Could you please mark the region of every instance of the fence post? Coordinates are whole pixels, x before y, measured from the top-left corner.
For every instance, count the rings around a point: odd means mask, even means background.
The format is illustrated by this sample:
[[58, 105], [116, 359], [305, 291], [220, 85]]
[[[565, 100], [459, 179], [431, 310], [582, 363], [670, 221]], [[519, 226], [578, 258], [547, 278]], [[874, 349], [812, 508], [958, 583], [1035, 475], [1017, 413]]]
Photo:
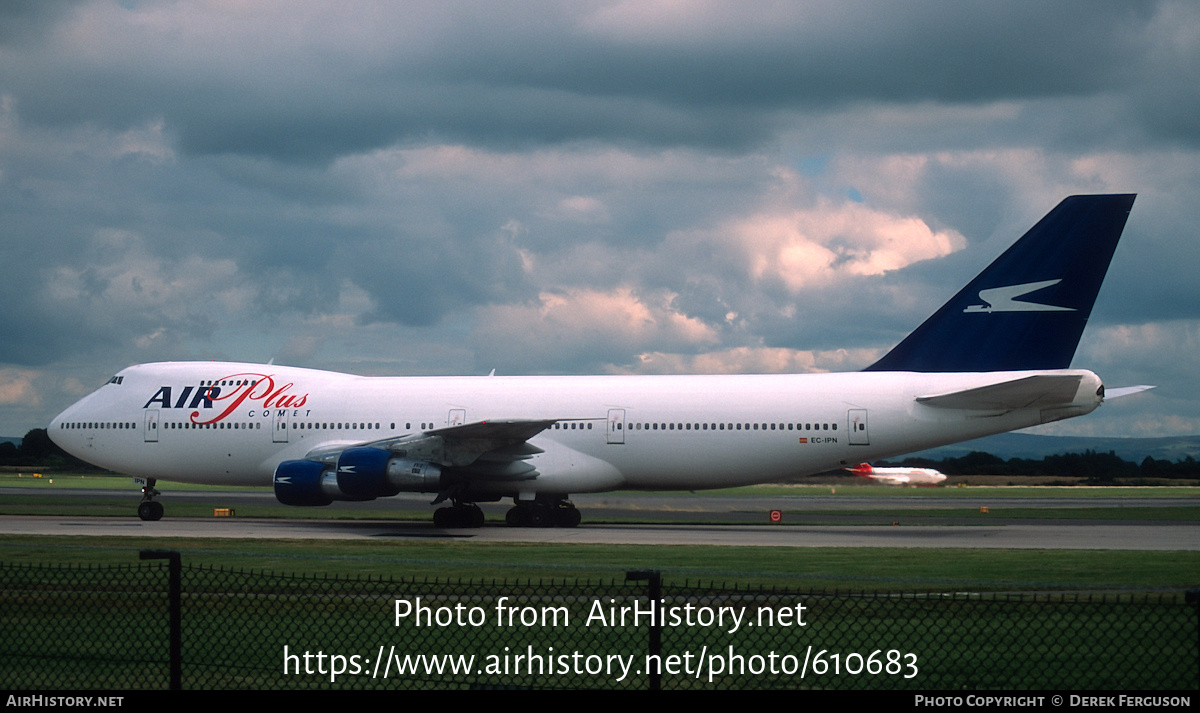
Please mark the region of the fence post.
[[626, 581], [635, 581], [648, 580], [652, 614], [649, 632], [649, 653], [653, 658], [648, 671], [648, 682], [649, 690], [661, 690], [661, 637], [662, 629], [660, 608], [662, 604], [661, 579], [661, 572], [657, 570], [640, 570], [626, 572]]
[[1194, 588], [1185, 591], [1185, 601], [1193, 606], [1197, 615], [1197, 673], [1198, 688], [1200, 688], [1200, 588]]
[[143, 550], [138, 553], [141, 560], [156, 559], [167, 559], [169, 574], [169, 626], [170, 690], [181, 690], [182, 646], [181, 619], [181, 554], [177, 551]]

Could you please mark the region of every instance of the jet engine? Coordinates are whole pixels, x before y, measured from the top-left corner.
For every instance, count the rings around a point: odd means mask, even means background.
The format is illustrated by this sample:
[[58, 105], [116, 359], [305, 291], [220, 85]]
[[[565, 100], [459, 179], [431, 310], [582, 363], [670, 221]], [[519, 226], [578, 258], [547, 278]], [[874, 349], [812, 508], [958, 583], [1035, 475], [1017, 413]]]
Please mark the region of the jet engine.
[[335, 500], [354, 501], [365, 501], [402, 492], [436, 492], [441, 489], [442, 471], [440, 467], [432, 463], [393, 456], [391, 451], [375, 448], [353, 448], [343, 451], [338, 457], [336, 469], [318, 461], [301, 460], [285, 461], [278, 466], [274, 475], [274, 486], [277, 499], [284, 504], [299, 506], [326, 506]]

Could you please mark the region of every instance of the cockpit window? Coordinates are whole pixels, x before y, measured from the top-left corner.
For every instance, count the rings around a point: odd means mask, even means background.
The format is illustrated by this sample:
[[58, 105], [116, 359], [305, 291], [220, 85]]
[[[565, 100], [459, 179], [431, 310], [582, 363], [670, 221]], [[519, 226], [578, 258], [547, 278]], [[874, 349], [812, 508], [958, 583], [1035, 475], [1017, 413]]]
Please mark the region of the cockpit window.
[[106, 384], [121, 384], [123, 381], [123, 376], [113, 376]]

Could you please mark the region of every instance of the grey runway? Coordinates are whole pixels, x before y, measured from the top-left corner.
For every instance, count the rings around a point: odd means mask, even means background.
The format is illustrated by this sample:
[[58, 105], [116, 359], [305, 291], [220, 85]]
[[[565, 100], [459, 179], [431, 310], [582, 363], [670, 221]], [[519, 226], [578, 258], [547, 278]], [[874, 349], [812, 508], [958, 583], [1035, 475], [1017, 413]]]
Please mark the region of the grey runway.
[[[795, 496], [713, 496], [613, 493], [573, 498], [584, 514], [584, 523], [576, 528], [512, 528], [493, 523], [478, 529], [437, 529], [429, 521], [256, 519], [242, 518], [183, 518], [170, 516], [170, 502], [200, 501], [227, 508], [274, 501], [269, 492], [175, 492], [165, 497], [168, 515], [159, 522], [142, 522], [133, 514], [137, 494], [131, 491], [97, 490], [29, 490], [23, 492], [61, 497], [106, 499], [129, 496], [130, 517], [0, 516], [0, 535], [26, 535], [326, 539], [370, 538], [494, 542], [807, 547], [990, 548], [1128, 550], [1200, 550], [1200, 525], [1190, 522], [1130, 520], [1024, 519], [1019, 520], [969, 521], [961, 517], [917, 518], [910, 511], [919, 510], [997, 508], [1158, 507], [1191, 505], [1195, 499], [1151, 497], [1126, 498], [992, 497], [987, 498], [878, 496], [815, 497]], [[401, 497], [368, 503], [339, 503], [332, 507], [410, 510], [429, 510], [427, 497]], [[648, 522], [636, 524], [597, 524], [588, 518], [637, 518]], [[846, 510], [882, 511], [887, 517], [840, 515]], [[772, 509], [782, 510], [783, 522], [768, 525], [767, 513]], [[492, 515], [501, 515], [508, 505], [500, 503], [483, 506]], [[870, 522], [858, 523], [854, 517], [864, 517]]]

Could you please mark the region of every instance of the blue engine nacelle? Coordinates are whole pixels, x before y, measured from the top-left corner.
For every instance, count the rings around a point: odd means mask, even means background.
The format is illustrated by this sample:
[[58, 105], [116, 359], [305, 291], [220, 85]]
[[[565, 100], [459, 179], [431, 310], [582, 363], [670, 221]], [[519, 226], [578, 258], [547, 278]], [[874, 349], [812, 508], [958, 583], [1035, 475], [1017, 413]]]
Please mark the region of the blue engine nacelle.
[[371, 498], [395, 495], [400, 492], [435, 492], [441, 489], [441, 467], [431, 463], [393, 456], [391, 451], [375, 448], [364, 447], [347, 449], [341, 453], [337, 463], [336, 478], [338, 488], [350, 498]]
[[332, 471], [327, 469], [325, 464], [313, 461], [301, 460], [281, 462], [275, 472], [273, 480], [275, 493], [278, 501], [287, 505], [298, 506], [322, 506], [331, 504], [334, 498], [322, 485], [322, 481], [333, 475]]
[[375, 448], [351, 448], [342, 452], [337, 461], [337, 483], [339, 490], [351, 497], [360, 498], [373, 498], [398, 494], [399, 490], [390, 486], [387, 477], [388, 463], [392, 456], [391, 451]]
[[287, 505], [310, 506], [328, 505], [335, 500], [363, 501], [396, 494], [403, 491], [424, 492], [438, 492], [441, 488], [441, 470], [439, 466], [426, 462], [394, 457], [390, 451], [376, 448], [350, 448], [340, 454], [335, 469], [323, 463], [305, 460], [285, 461], [277, 467], [274, 478], [275, 492], [278, 500]]

